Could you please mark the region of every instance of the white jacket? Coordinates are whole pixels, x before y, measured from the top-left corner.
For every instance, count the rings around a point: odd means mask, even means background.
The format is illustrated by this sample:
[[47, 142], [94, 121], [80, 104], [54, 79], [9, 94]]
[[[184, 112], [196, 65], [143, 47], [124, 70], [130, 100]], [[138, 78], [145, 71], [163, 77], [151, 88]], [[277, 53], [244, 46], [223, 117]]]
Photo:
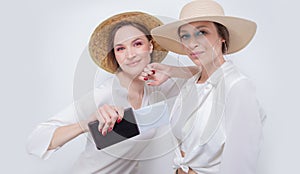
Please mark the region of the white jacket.
[[[178, 145], [176, 152], [176, 157], [174, 160], [174, 168], [182, 168], [186, 173], [190, 168], [200, 174], [254, 174], [256, 170], [257, 161], [259, 153], [259, 149], [262, 138], [262, 128], [265, 115], [260, 107], [255, 95], [255, 90], [248, 78], [241, 74], [232, 62], [228, 61], [218, 68], [204, 84], [196, 84], [195, 81], [199, 78], [199, 74], [188, 81], [175, 102], [171, 115], [171, 123], [174, 135], [176, 137], [175, 141]], [[185, 157], [181, 156], [180, 150], [185, 151]]]

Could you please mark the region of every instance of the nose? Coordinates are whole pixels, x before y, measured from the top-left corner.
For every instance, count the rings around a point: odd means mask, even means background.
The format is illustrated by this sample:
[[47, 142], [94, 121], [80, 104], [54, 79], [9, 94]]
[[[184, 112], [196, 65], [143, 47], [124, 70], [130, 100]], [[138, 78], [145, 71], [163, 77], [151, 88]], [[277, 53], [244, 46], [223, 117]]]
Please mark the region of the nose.
[[199, 46], [199, 42], [195, 37], [191, 37], [188, 43], [187, 42], [187, 47], [191, 50], [192, 50], [198, 47]]
[[131, 47], [128, 48], [126, 54], [127, 52], [127, 58], [130, 59], [134, 58], [136, 55], [135, 49]]

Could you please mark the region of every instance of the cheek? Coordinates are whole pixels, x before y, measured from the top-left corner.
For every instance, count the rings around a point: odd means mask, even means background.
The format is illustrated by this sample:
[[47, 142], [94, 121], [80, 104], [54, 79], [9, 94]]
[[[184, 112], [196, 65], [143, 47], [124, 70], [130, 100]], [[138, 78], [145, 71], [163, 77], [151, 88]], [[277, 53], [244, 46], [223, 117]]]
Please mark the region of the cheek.
[[137, 55], [143, 59], [143, 60], [148, 61], [150, 62], [151, 58], [151, 51], [149, 47], [145, 46], [143, 47], [142, 47], [136, 50]]
[[191, 52], [190, 51], [190, 49], [183, 43], [181, 43], [181, 46], [183, 50], [187, 53]]
[[144, 55], [149, 54], [150, 56], [150, 46], [149, 45], [145, 45], [141, 47], [136, 50], [138, 54], [143, 54]]
[[122, 66], [125, 60], [125, 55], [121, 53], [115, 53], [115, 57], [117, 62], [120, 66]]

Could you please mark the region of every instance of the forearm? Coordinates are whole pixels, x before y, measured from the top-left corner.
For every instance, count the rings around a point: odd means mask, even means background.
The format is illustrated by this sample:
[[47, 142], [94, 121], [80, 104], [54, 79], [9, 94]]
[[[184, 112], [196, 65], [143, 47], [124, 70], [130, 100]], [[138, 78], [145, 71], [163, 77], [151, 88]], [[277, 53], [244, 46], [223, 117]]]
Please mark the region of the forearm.
[[169, 77], [182, 78], [189, 78], [196, 74], [197, 73], [201, 71], [199, 67], [195, 66], [184, 66], [180, 67], [176, 66], [169, 66], [168, 70], [167, 68], [167, 72], [169, 76]]
[[51, 150], [64, 145], [66, 143], [73, 139], [79, 135], [85, 132], [80, 123], [75, 123], [70, 125], [58, 127], [55, 131], [53, 135], [52, 139], [48, 148], [48, 150]]

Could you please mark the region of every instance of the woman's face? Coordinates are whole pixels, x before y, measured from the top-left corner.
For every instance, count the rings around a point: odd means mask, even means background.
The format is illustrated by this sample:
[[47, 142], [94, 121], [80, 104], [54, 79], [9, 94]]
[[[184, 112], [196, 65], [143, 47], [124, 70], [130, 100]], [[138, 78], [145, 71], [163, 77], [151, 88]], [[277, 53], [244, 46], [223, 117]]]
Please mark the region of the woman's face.
[[151, 55], [153, 47], [153, 46], [142, 31], [132, 26], [128, 25], [129, 26], [124, 26], [117, 30], [117, 31], [114, 38], [114, 51], [116, 59], [119, 65], [123, 72], [127, 73], [133, 76], [135, 76], [141, 73], [145, 66], [150, 63], [151, 59], [150, 53]]
[[205, 66], [210, 65], [216, 61], [217, 59], [215, 58], [222, 56], [221, 45], [222, 47], [222, 38], [220, 38], [217, 32], [217, 30], [215, 26], [212, 22], [200, 21], [202, 22], [194, 22], [181, 26], [179, 32], [179, 36], [183, 47], [186, 53], [191, 60], [198, 66]]

